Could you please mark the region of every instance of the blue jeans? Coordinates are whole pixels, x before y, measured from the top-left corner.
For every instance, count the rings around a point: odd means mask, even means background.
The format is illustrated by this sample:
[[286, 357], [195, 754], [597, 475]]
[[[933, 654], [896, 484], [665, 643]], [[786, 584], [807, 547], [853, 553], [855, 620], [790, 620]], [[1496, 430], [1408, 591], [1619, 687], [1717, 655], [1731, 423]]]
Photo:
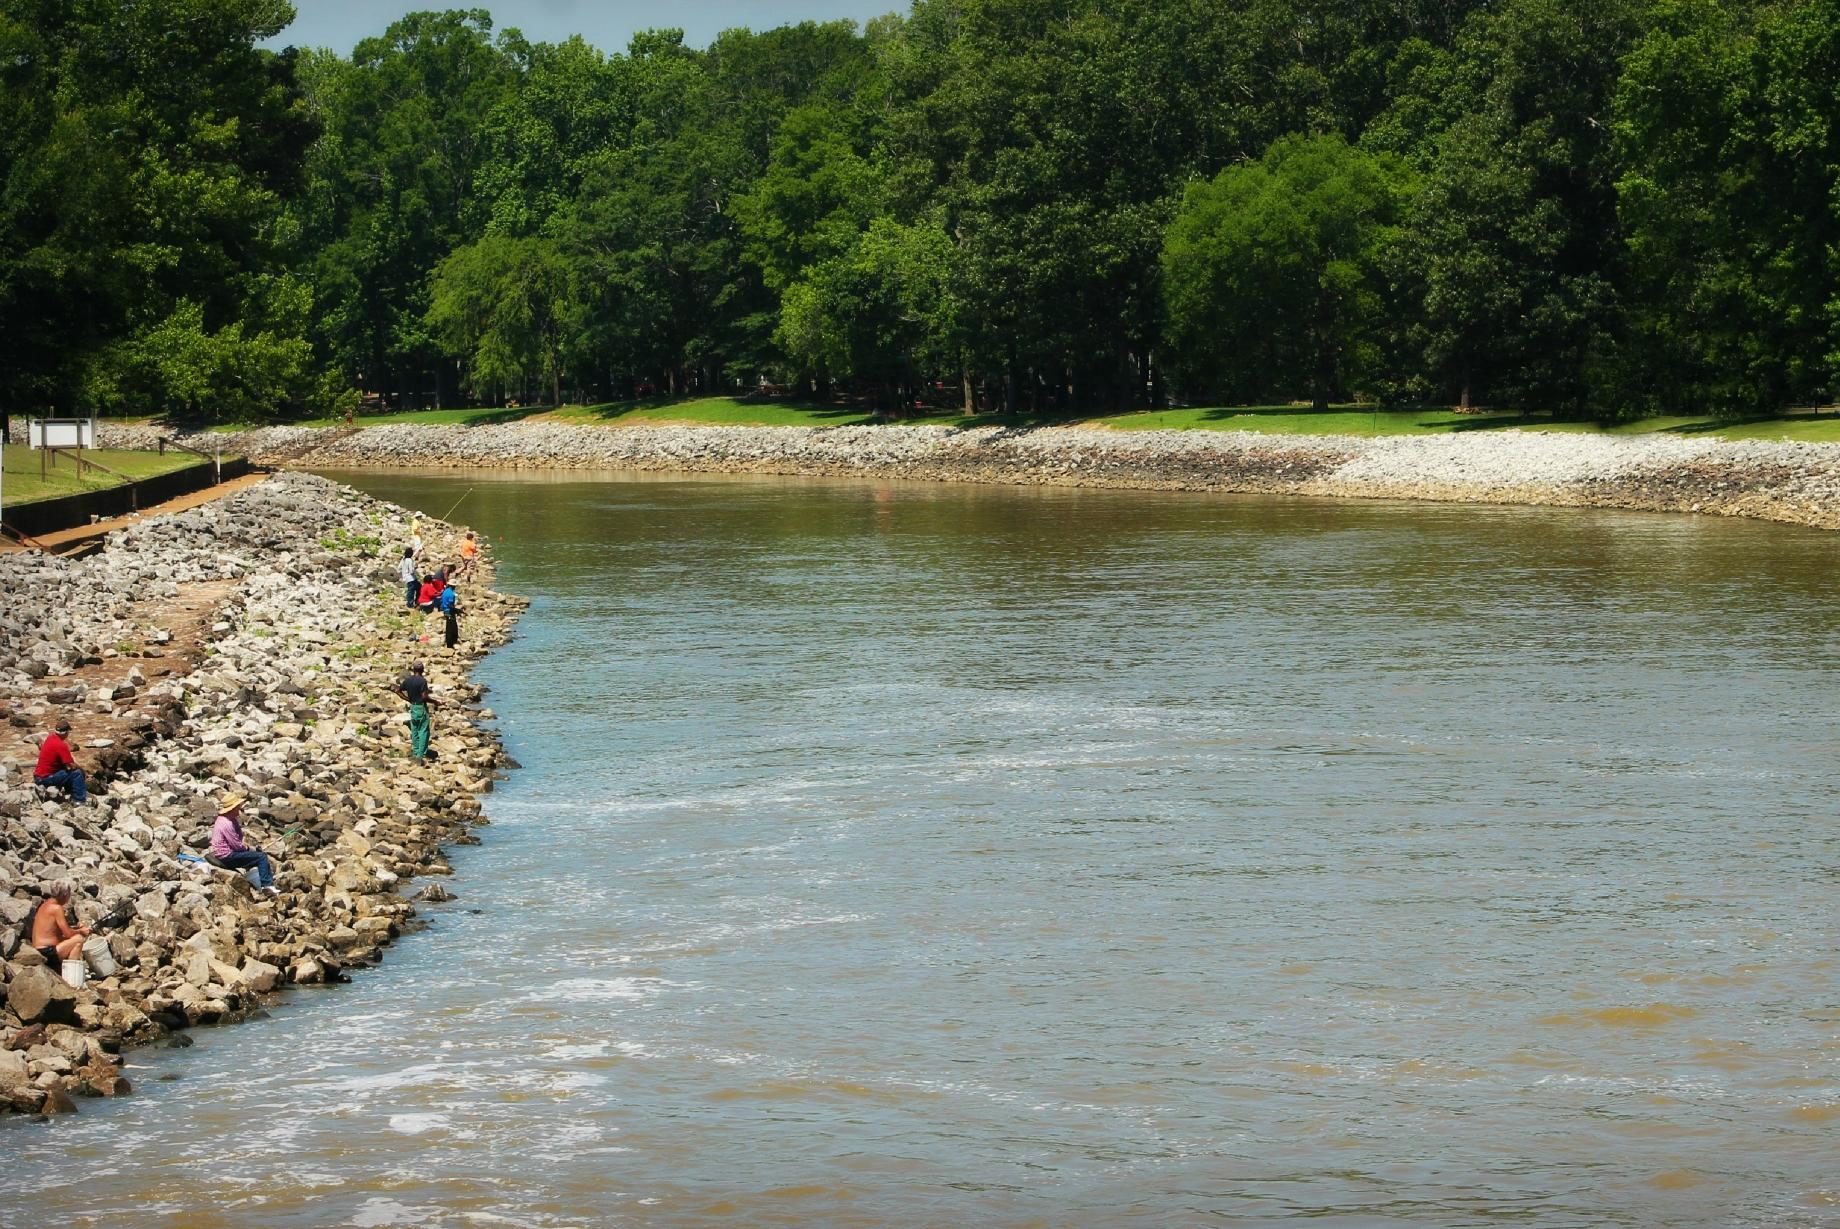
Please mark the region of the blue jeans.
[[86, 778], [81, 768], [71, 768], [57, 771], [45, 777], [34, 777], [35, 783], [41, 786], [56, 787], [66, 789], [76, 803], [86, 802], [87, 798]]
[[406, 605], [412, 609], [417, 606], [417, 598], [420, 587], [418, 581], [410, 580], [405, 582]]
[[270, 861], [265, 853], [257, 850], [244, 850], [227, 855], [219, 860], [222, 865], [232, 869], [243, 870], [254, 865], [258, 870], [259, 886], [265, 888], [273, 885], [273, 874]]

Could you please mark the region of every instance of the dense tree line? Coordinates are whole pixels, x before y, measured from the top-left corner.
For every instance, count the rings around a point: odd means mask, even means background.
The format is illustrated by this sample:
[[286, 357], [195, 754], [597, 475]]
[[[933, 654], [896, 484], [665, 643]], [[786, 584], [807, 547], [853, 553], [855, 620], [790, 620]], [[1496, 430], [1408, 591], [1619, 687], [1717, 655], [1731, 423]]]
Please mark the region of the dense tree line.
[[871, 397], [890, 409], [923, 400], [1034, 412], [1193, 400], [1369, 398], [1487, 404], [1571, 414], [1756, 413], [1833, 397], [1840, 340], [1840, 0], [923, 0], [862, 30], [846, 22], [726, 33], [700, 51], [669, 30], [640, 34], [622, 53], [530, 42], [480, 10], [414, 13], [345, 54], [259, 50], [292, 16], [284, 0], [0, 0], [0, 378], [12, 405], [246, 416], [335, 405], [360, 388], [418, 405], [504, 397], [602, 399], [778, 386]]

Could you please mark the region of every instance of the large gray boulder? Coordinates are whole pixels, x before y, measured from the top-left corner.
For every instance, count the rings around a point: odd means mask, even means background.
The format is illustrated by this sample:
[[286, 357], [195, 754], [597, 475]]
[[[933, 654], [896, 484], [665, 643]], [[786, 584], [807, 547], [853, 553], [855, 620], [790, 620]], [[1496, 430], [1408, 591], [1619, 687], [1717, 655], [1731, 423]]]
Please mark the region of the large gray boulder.
[[24, 1024], [59, 1022], [72, 1023], [75, 1019], [76, 993], [61, 978], [43, 965], [21, 968], [7, 987], [7, 1007]]

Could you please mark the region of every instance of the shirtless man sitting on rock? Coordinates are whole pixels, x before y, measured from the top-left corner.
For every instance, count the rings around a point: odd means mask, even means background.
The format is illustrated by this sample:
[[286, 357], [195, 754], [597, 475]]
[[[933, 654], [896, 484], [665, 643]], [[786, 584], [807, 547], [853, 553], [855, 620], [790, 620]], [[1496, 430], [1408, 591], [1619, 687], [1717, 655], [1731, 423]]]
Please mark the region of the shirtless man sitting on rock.
[[91, 932], [88, 926], [69, 926], [66, 911], [72, 896], [72, 886], [66, 881], [51, 886], [50, 893], [38, 908], [33, 920], [31, 942], [54, 973], [59, 971], [64, 960], [79, 959], [81, 946]]

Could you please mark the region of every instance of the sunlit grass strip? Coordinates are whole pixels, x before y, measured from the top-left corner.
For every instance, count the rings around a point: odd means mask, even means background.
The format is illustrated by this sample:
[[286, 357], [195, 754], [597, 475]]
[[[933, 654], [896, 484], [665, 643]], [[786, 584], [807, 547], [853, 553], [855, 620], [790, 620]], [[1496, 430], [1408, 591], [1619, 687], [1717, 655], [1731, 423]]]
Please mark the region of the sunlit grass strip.
[[1840, 413], [1800, 414], [1759, 421], [1731, 422], [1704, 417], [1664, 416], [1605, 426], [1590, 422], [1555, 421], [1544, 416], [1524, 416], [1509, 412], [1458, 413], [1450, 410], [1366, 410], [1355, 407], [1335, 407], [1322, 412], [1290, 407], [1192, 407], [1179, 409], [1136, 412], [1090, 420], [1096, 424], [1119, 430], [1236, 430], [1285, 435], [1341, 434], [1366, 437], [1448, 434], [1484, 430], [1530, 430], [1582, 434], [1619, 435], [1672, 434], [1742, 440], [1779, 440], [1840, 443]]
[[118, 472], [121, 476], [88, 469], [79, 477], [77, 465], [67, 456], [57, 456], [55, 466], [40, 478], [40, 454], [23, 444], [7, 444], [4, 448], [4, 489], [0, 496], [6, 507], [111, 488], [129, 481], [160, 475], [203, 462], [196, 455], [177, 450], [158, 452], [85, 449], [82, 456]]
[[[1378, 410], [1345, 404], [1320, 412], [1294, 406], [1212, 406], [1140, 411], [1075, 419], [1043, 420], [1036, 425], [1079, 423], [1126, 431], [1169, 430], [1247, 431], [1280, 435], [1416, 436], [1492, 430], [1532, 430], [1607, 435], [1682, 434], [1741, 440], [1781, 440], [1840, 443], [1840, 412], [1795, 414], [1767, 420], [1736, 422], [1689, 416], [1663, 416], [1607, 426], [1504, 411], [1459, 412], [1440, 408]], [[582, 425], [856, 426], [877, 421], [871, 411], [859, 406], [735, 396], [656, 398], [583, 406], [504, 408], [478, 407], [362, 415], [354, 421], [360, 427], [406, 424], [471, 426], [523, 422], [551, 422]], [[943, 411], [905, 416], [893, 425], [938, 425], [963, 427], [1037, 421]], [[317, 427], [344, 426], [344, 419], [314, 419], [290, 425]], [[241, 430], [244, 426], [222, 425], [213, 430]]]

